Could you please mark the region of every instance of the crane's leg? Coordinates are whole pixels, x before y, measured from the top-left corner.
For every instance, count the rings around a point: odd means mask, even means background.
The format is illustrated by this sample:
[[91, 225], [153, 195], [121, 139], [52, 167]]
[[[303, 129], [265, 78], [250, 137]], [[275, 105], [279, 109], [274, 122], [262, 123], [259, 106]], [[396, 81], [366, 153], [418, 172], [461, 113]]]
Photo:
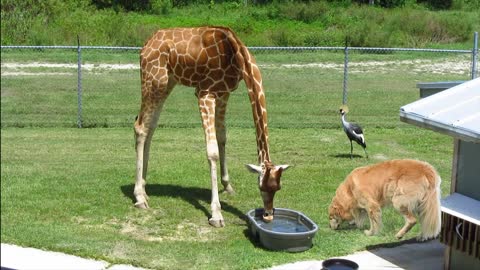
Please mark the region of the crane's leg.
[[367, 160], [369, 158], [368, 154], [365, 147], [364, 149], [363, 147]]
[[351, 159], [353, 159], [353, 145], [352, 140], [350, 140], [351, 146]]

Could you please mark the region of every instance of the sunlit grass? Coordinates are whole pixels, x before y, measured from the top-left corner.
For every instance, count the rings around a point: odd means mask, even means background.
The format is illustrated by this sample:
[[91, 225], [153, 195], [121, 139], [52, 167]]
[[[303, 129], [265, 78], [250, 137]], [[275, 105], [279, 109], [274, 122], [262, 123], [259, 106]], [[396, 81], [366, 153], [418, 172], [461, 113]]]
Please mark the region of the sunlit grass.
[[[154, 138], [147, 188], [151, 209], [144, 211], [133, 208], [133, 191], [135, 159], [132, 130], [128, 128], [100, 129], [12, 128], [2, 129], [2, 197], [2, 242], [65, 252], [120, 263], [129, 263], [149, 268], [170, 269], [190, 268], [217, 269], [220, 262], [225, 269], [255, 269], [305, 259], [321, 259], [348, 254], [371, 245], [396, 241], [394, 235], [404, 222], [401, 216], [387, 209], [384, 214], [384, 230], [380, 236], [366, 237], [361, 230], [350, 229], [332, 232], [328, 227], [326, 209], [338, 185], [353, 168], [391, 158], [416, 158], [429, 161], [438, 169], [444, 180], [442, 187], [445, 195], [448, 191], [452, 149], [451, 138], [428, 131], [405, 126], [394, 129], [369, 128], [368, 137], [370, 160], [362, 157], [349, 158], [349, 142], [341, 129], [271, 129], [271, 149], [273, 162], [290, 164], [294, 167], [284, 173], [282, 190], [277, 194], [275, 206], [300, 210], [316, 222], [320, 227], [311, 250], [302, 253], [292, 254], [265, 250], [249, 237], [243, 214], [262, 205], [256, 183], [256, 177], [245, 170], [244, 163], [256, 163], [256, 150], [253, 128], [230, 128], [227, 150], [231, 177], [236, 195], [220, 195], [227, 227], [216, 229], [208, 225], [210, 184], [201, 128], [159, 128]], [[414, 237], [419, 228], [415, 228], [406, 238]], [[363, 154], [361, 148], [356, 146], [354, 154]]]

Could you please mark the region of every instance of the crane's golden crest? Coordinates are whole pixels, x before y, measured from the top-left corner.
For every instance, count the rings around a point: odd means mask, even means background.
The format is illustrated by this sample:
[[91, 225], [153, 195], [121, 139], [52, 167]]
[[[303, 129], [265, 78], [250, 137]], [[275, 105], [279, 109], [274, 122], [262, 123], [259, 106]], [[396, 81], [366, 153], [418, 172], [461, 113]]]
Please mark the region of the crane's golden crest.
[[344, 112], [347, 113], [349, 112], [349, 109], [347, 105], [341, 105], [339, 108], [339, 110]]

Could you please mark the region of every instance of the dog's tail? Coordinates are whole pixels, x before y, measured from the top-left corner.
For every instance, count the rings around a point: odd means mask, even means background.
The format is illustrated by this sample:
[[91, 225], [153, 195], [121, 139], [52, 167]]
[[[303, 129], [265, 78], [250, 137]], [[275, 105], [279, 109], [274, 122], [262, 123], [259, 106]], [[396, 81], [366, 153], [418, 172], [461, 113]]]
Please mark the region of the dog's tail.
[[439, 175], [432, 166], [431, 168], [431, 172], [426, 174], [426, 178], [427, 178], [430, 185], [424, 198], [424, 199], [419, 206], [418, 212], [421, 225], [421, 234], [418, 240], [422, 241], [437, 237], [440, 232], [441, 228], [441, 211], [440, 200], [441, 192], [440, 187], [441, 179]]

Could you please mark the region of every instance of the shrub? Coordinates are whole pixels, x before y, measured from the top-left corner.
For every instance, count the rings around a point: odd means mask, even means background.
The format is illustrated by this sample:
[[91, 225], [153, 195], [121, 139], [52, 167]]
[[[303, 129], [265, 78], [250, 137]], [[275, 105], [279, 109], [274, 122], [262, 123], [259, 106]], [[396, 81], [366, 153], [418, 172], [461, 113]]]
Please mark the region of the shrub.
[[172, 8], [172, 1], [170, 0], [152, 0], [151, 3], [151, 12], [154, 14], [162, 15], [166, 15], [169, 14]]
[[300, 3], [290, 2], [285, 4], [277, 5], [278, 13], [279, 17], [284, 19], [295, 20], [300, 21], [306, 23], [311, 23], [315, 21], [320, 19], [326, 12], [328, 8], [325, 2], [321, 2], [317, 1], [317, 2]]
[[480, 1], [476, 0], [454, 0], [452, 4], [452, 9], [463, 10], [480, 10]]
[[381, 7], [390, 8], [402, 7], [405, 6], [405, 0], [379, 0], [378, 3]]
[[424, 3], [430, 6], [435, 9], [448, 9], [452, 7], [452, 0], [418, 0], [418, 2]]
[[298, 32], [292, 31], [285, 28], [277, 28], [279, 29], [274, 29], [271, 33], [271, 39], [274, 45], [277, 46], [299, 46], [303, 45], [303, 43], [300, 36]]
[[312, 32], [307, 34], [304, 39], [305, 46], [318, 46], [316, 47], [325, 46], [344, 46], [345, 37], [344, 33], [335, 27], [331, 27], [324, 30]]

